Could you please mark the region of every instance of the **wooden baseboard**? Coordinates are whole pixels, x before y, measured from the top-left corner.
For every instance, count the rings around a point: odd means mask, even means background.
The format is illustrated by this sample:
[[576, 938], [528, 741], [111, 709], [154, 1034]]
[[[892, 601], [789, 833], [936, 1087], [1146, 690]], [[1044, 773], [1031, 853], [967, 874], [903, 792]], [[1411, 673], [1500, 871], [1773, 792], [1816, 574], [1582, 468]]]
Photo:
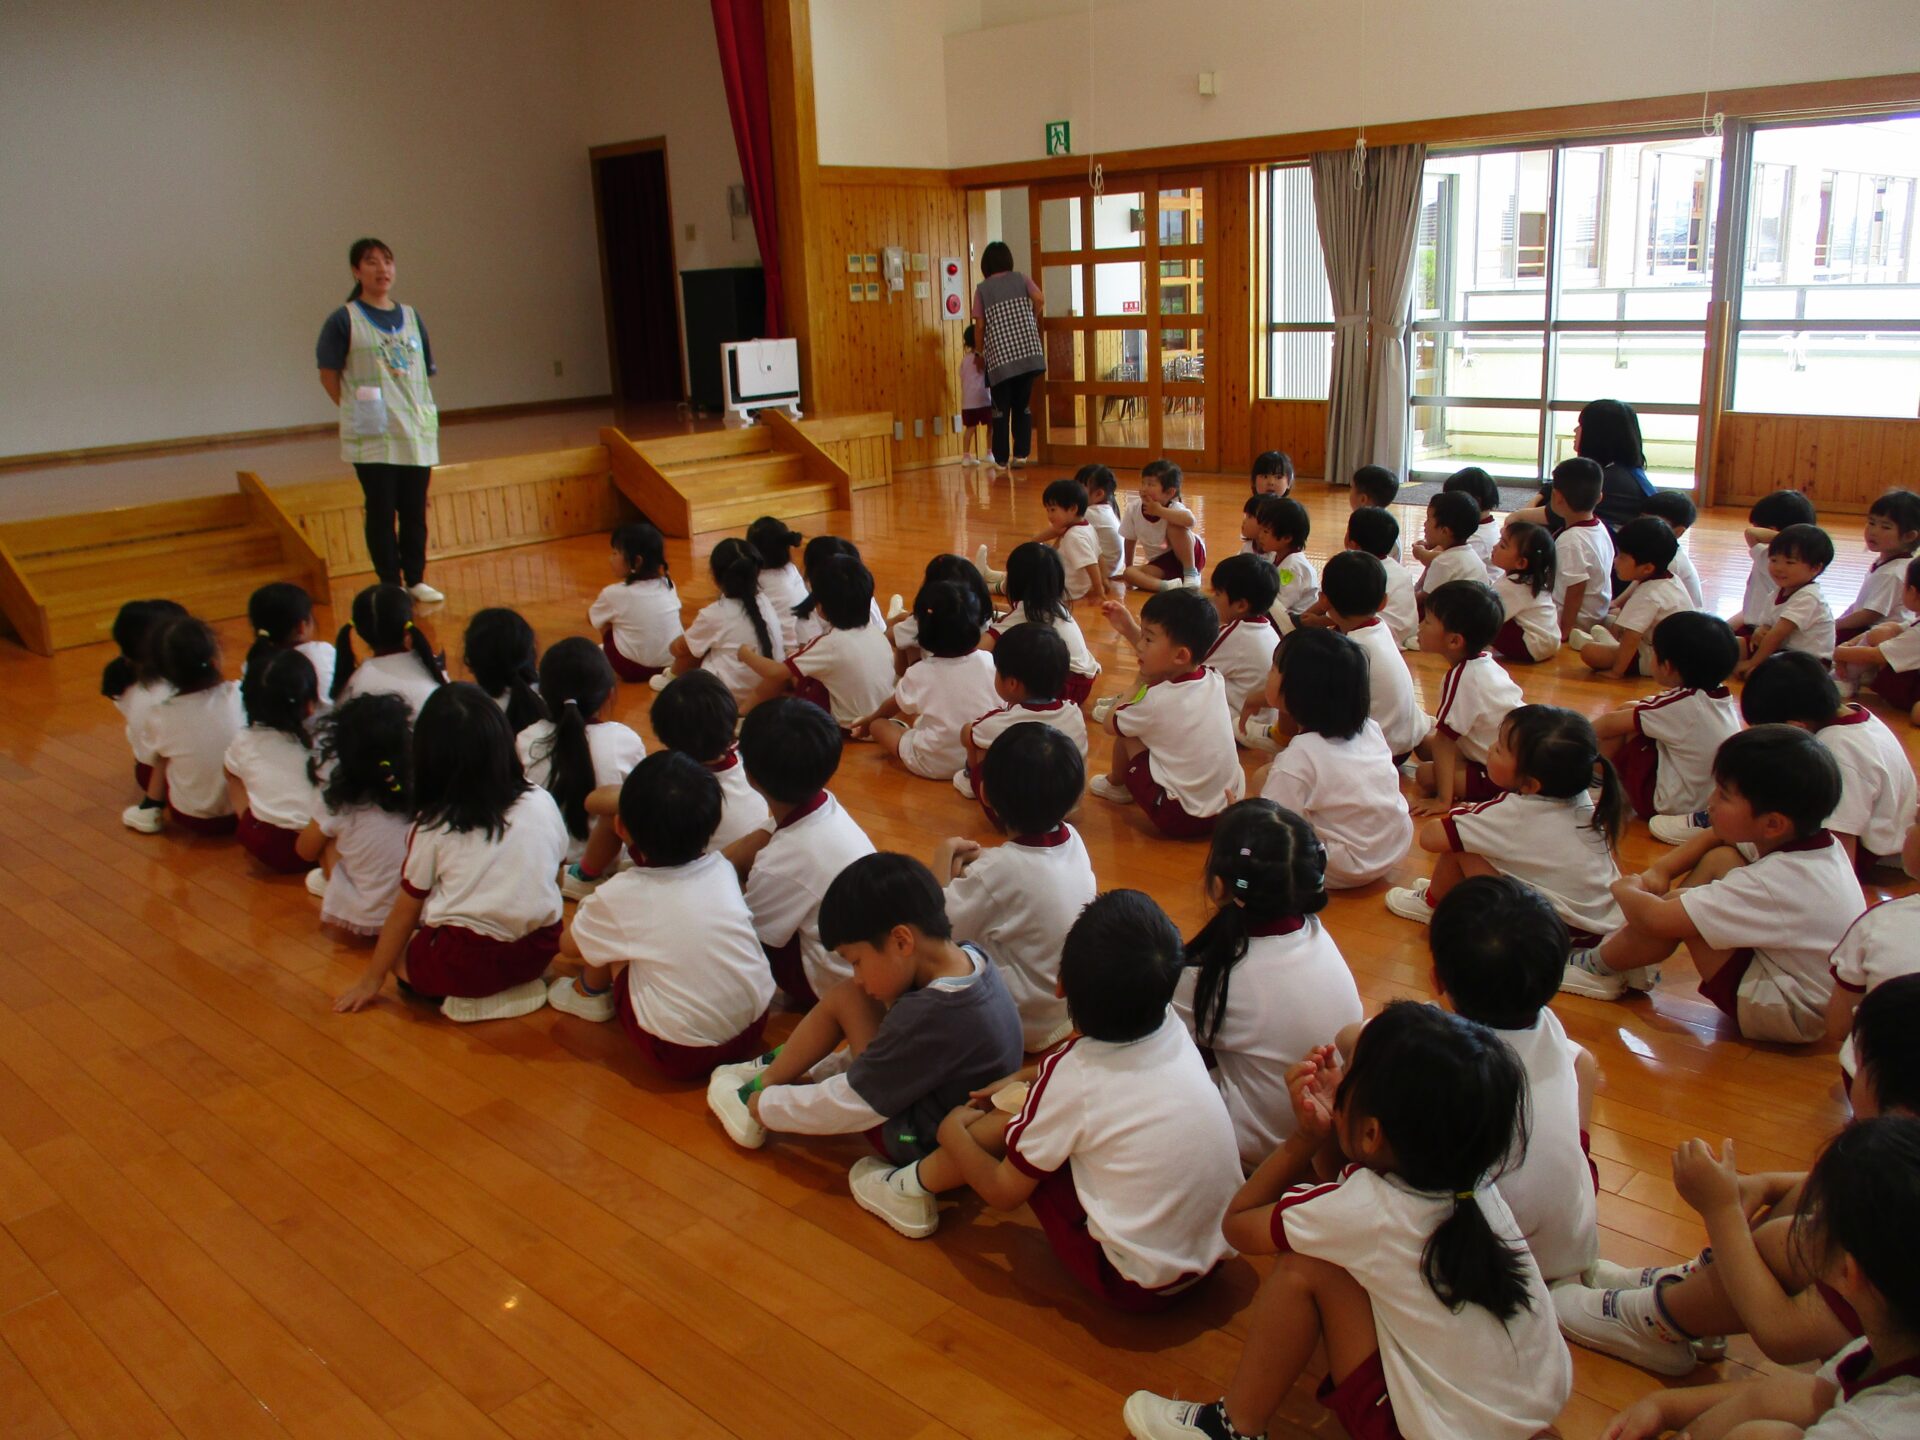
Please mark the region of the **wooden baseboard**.
[[[51, 468], [133, 458], [219, 449], [331, 433], [337, 430], [336, 422], [192, 436], [56, 451], [0, 456], [0, 474], [27, 469]], [[441, 411], [441, 424], [455, 425], [466, 422], [612, 406], [613, 398], [609, 393], [550, 401], [524, 402]]]

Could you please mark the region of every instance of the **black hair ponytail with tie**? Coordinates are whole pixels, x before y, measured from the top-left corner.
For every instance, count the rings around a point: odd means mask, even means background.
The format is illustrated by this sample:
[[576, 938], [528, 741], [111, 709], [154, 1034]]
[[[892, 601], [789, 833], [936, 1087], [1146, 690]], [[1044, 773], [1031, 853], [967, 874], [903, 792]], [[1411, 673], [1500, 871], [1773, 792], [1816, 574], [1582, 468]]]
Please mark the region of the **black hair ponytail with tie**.
[[1609, 848], [1616, 847], [1625, 821], [1625, 794], [1613, 765], [1600, 752], [1599, 743], [1589, 719], [1575, 711], [1544, 705], [1525, 705], [1510, 712], [1503, 724], [1503, 739], [1514, 756], [1517, 776], [1534, 780], [1543, 796], [1567, 800], [1596, 789], [1592, 828], [1604, 837]]
[[340, 629], [336, 642], [337, 657], [330, 697], [338, 701], [357, 665], [351, 642], [356, 630], [376, 654], [390, 654], [410, 648], [436, 684], [446, 684], [446, 675], [426, 635], [413, 624], [413, 599], [404, 588], [396, 585], [378, 584], [361, 589], [352, 602], [350, 623]]
[[758, 647], [764, 656], [774, 659], [774, 642], [760, 608], [758, 584], [763, 560], [754, 545], [740, 539], [728, 538], [718, 543], [711, 552], [710, 568], [722, 596], [737, 601], [742, 607], [752, 627]]
[[586, 839], [592, 824], [584, 803], [595, 784], [595, 769], [587, 730], [616, 689], [617, 680], [602, 647], [583, 637], [568, 637], [550, 647], [540, 661], [539, 674], [542, 694], [553, 716], [553, 731], [543, 746], [536, 746], [529, 759], [548, 759], [547, 788], [557, 803], [574, 838]]

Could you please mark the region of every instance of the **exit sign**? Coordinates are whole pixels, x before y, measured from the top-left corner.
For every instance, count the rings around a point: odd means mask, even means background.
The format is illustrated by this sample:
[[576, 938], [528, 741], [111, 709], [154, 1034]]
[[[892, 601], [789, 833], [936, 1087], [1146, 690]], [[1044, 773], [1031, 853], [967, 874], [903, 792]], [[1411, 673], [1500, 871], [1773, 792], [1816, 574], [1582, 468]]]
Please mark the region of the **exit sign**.
[[1045, 123], [1045, 136], [1046, 152], [1048, 156], [1071, 154], [1070, 133], [1070, 123], [1066, 120]]

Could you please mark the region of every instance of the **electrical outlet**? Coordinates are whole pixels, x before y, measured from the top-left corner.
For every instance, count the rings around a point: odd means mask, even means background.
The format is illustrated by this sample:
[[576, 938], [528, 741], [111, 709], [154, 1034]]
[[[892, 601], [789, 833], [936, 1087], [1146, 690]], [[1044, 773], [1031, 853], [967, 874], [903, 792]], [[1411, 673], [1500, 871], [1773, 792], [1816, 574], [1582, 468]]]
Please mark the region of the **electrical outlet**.
[[553, 362], [553, 373], [556, 377], [564, 375], [564, 366], [563, 361], [556, 358]]
[[914, 420], [914, 435], [917, 440], [925, 437], [925, 420], [916, 416]]
[[893, 438], [897, 441], [903, 441], [905, 437], [903, 424], [896, 420], [893, 425]]
[[946, 434], [946, 420], [944, 416], [937, 415], [933, 417], [933, 434], [937, 437]]

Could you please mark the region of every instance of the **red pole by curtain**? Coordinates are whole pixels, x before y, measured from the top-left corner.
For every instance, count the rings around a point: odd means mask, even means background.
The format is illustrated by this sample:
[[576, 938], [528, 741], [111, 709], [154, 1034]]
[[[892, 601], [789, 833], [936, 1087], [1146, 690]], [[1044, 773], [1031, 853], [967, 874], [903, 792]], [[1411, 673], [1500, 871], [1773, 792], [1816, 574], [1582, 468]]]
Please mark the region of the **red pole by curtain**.
[[711, 0], [720, 60], [730, 116], [765, 278], [767, 338], [785, 336], [782, 286], [779, 263], [777, 219], [764, 20], [762, 0]]

